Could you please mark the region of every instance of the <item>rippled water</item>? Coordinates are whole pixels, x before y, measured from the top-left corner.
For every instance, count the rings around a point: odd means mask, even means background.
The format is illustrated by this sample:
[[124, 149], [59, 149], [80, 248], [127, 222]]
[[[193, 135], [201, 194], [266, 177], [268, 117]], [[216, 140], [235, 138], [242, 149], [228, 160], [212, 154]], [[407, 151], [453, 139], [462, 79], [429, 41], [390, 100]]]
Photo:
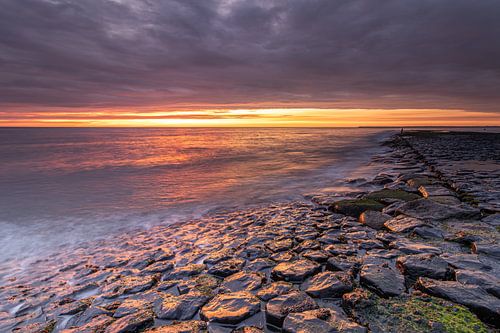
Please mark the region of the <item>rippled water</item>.
[[177, 221], [197, 216], [213, 209], [226, 208], [238, 208], [270, 201], [296, 199], [305, 193], [335, 186], [338, 180], [347, 177], [367, 164], [373, 153], [381, 149], [379, 142], [391, 132], [385, 130], [373, 129], [139, 129], [42, 129], [0, 128], [0, 259], [47, 254], [62, 246], [110, 236], [127, 229]]

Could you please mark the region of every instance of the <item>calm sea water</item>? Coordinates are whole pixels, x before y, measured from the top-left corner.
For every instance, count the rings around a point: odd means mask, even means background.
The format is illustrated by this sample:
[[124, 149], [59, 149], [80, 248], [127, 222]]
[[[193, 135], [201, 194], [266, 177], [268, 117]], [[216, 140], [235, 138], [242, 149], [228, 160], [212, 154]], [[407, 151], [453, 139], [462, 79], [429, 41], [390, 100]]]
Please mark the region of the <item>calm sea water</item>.
[[330, 188], [367, 164], [373, 154], [382, 149], [378, 143], [392, 132], [376, 129], [124, 129], [54, 129], [0, 128], [0, 260], [45, 255], [63, 246], [111, 236], [115, 233], [134, 228], [174, 222], [198, 216], [211, 210], [222, 208], [236, 209], [272, 201], [300, 199], [304, 193]]

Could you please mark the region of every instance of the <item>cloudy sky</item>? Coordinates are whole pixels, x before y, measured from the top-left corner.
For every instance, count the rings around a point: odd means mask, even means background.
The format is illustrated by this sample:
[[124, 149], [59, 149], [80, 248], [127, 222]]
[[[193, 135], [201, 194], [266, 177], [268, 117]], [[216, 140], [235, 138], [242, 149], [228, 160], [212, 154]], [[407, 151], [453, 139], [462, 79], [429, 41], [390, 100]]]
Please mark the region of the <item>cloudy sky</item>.
[[389, 123], [396, 118], [414, 125], [431, 114], [443, 124], [500, 124], [500, 0], [281, 0], [0, 0], [0, 125], [36, 123], [41, 124], [137, 124], [228, 124], [261, 123], [287, 119], [294, 123], [326, 119], [334, 125], [340, 121], [364, 124], [362, 119], [375, 119]]

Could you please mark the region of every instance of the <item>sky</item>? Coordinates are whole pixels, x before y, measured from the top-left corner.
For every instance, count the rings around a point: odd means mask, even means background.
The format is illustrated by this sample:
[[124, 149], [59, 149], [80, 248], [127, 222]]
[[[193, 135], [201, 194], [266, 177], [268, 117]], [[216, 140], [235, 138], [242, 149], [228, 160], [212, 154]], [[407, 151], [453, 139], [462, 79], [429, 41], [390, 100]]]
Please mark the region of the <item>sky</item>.
[[500, 125], [500, 0], [490, 0], [233, 0], [0, 0], [0, 126], [405, 126], [418, 125], [473, 126]]

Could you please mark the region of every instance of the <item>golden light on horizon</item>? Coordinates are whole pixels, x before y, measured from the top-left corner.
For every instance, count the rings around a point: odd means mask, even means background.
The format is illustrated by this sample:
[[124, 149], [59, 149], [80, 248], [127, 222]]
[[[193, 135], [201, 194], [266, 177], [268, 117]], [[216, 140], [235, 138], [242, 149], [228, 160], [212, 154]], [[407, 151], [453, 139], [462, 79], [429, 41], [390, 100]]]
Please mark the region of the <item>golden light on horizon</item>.
[[73, 112], [69, 110], [34, 112], [20, 112], [8, 119], [6, 112], [0, 112], [0, 126], [75, 127], [274, 127], [327, 127], [392, 126], [404, 127], [415, 126], [500, 126], [500, 117], [494, 113], [459, 110], [419, 109], [331, 109], [309, 108], [273, 108], [251, 109], [228, 109], [181, 111], [158, 111], [157, 107], [155, 111], [142, 110], [138, 111], [110, 109], [105, 109]]

